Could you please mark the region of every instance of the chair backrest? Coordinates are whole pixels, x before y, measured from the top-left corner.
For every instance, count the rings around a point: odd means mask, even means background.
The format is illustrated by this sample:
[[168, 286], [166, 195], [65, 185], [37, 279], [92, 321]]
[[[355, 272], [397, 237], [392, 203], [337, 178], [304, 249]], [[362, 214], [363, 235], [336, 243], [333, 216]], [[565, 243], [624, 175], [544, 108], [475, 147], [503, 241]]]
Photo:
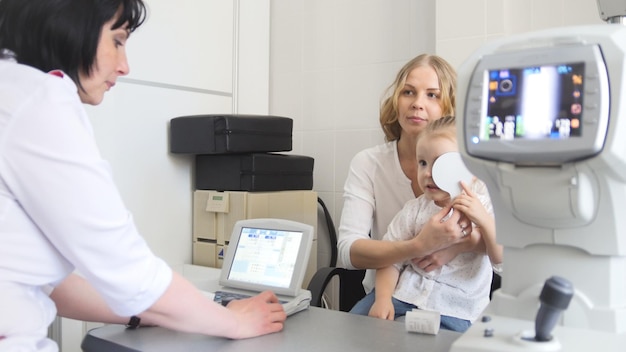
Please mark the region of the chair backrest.
[[308, 289], [312, 295], [311, 306], [323, 307], [322, 299], [325, 291], [332, 278], [336, 276], [339, 278], [339, 305], [338, 310], [348, 312], [359, 300], [365, 296], [365, 292], [362, 283], [365, 274], [365, 270], [350, 270], [342, 268], [332, 267], [323, 267], [318, 270], [308, 285]]
[[491, 300], [494, 291], [500, 288], [501, 288], [501, 282], [502, 280], [501, 275], [495, 272], [493, 274], [491, 285], [490, 294], [489, 296]]
[[328, 262], [329, 266], [319, 268], [309, 283], [308, 288], [312, 294], [312, 306], [322, 307], [324, 294], [328, 285], [336, 275], [339, 279], [339, 305], [338, 309], [342, 311], [349, 311], [365, 294], [362, 284], [365, 270], [350, 270], [336, 267], [338, 254], [337, 245], [337, 236], [335, 226], [331, 215], [322, 199], [318, 197], [319, 208], [318, 215], [318, 263], [324, 263]]
[[337, 244], [337, 238], [335, 226], [331, 215], [322, 199], [318, 197], [318, 224], [317, 228], [318, 234], [317, 238], [318, 254], [318, 263], [325, 263], [321, 266], [326, 266], [335, 267], [337, 263], [337, 257], [338, 253]]

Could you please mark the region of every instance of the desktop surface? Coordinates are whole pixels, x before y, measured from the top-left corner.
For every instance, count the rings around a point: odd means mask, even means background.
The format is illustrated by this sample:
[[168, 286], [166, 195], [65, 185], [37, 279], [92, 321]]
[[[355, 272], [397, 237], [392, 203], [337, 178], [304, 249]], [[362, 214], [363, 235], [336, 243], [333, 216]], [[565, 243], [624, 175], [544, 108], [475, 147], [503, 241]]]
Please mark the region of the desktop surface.
[[296, 351], [301, 352], [336, 351], [340, 352], [357, 351], [418, 351], [422, 352], [435, 351], [449, 351], [452, 343], [462, 334], [442, 329], [437, 335], [429, 335], [406, 332], [403, 322], [389, 321], [337, 311], [313, 307], [290, 316], [281, 332], [243, 340], [233, 340], [202, 335], [177, 332], [158, 327], [143, 327], [133, 330], [117, 325], [111, 325], [91, 330], [83, 340], [82, 349], [86, 352], [120, 352], [143, 351], [154, 352], [169, 351], [201, 351], [214, 350], [224, 352], [238, 352], [259, 350], [268, 351]]

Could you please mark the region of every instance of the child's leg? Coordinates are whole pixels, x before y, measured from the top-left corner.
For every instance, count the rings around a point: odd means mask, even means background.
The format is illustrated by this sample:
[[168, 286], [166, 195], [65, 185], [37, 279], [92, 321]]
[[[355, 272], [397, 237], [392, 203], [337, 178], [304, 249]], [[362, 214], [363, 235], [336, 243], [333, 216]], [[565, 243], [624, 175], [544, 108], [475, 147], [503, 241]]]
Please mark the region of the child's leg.
[[450, 316], [441, 315], [440, 328], [460, 332], [464, 332], [471, 326], [471, 322], [467, 320], [462, 319]]
[[355, 314], [363, 315], [367, 316], [375, 300], [375, 294], [373, 289], [372, 291], [355, 304], [353, 308], [349, 312]]
[[407, 312], [417, 308], [415, 305], [404, 302], [399, 300], [395, 298], [392, 298], [392, 302], [394, 307], [394, 319], [397, 319], [398, 317], [405, 316]]

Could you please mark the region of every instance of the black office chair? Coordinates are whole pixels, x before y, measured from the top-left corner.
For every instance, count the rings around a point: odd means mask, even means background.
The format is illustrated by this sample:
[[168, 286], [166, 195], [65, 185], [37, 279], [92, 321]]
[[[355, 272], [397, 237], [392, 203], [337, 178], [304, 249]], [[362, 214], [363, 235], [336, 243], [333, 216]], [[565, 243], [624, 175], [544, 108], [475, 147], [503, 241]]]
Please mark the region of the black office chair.
[[339, 305], [338, 309], [342, 311], [349, 311], [355, 303], [365, 296], [365, 292], [362, 285], [362, 281], [365, 274], [365, 270], [350, 270], [336, 267], [338, 254], [337, 245], [337, 237], [333, 220], [322, 199], [318, 197], [318, 202], [323, 212], [323, 216], [327, 225], [330, 250], [331, 253], [328, 267], [322, 267], [317, 270], [310, 282], [307, 288], [312, 294], [311, 306], [324, 307], [323, 299], [325, 290], [330, 282], [335, 276], [339, 278]]
[[501, 279], [502, 281], [501, 275], [494, 272], [491, 284], [491, 288], [489, 297], [492, 298], [493, 292], [501, 287]]
[[322, 267], [316, 272], [309, 284], [308, 288], [311, 292], [312, 297], [311, 306], [323, 307], [323, 294], [332, 278], [336, 276], [339, 278], [339, 310], [347, 312], [362, 298], [366, 295], [362, 285], [362, 281], [366, 270], [351, 270], [335, 267]]

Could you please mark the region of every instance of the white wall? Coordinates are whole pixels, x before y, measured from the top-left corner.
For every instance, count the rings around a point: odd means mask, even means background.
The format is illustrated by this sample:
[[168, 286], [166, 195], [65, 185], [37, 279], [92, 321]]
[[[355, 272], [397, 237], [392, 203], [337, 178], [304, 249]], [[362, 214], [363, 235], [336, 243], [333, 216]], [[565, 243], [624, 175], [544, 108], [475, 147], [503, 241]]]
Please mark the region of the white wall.
[[508, 35], [556, 27], [592, 24], [603, 24], [598, 13], [596, 0], [437, 0], [436, 32], [437, 42], [437, 54], [449, 60], [456, 68], [476, 49], [488, 41], [504, 37]]
[[435, 53], [447, 59], [453, 66], [458, 67], [469, 54], [487, 41], [512, 34], [558, 26], [602, 23], [594, 0], [333, 0], [271, 0], [270, 113], [294, 117], [297, 140], [295, 152], [313, 156], [315, 160], [314, 188], [324, 200], [338, 225], [341, 212], [343, 187], [349, 162], [358, 150], [384, 142], [378, 122], [378, 107], [382, 93], [392, 81], [398, 69], [411, 58], [423, 52]]
[[102, 154], [111, 163], [115, 178], [127, 206], [132, 212], [139, 229], [157, 255], [163, 258], [177, 271], [191, 261], [192, 235], [192, 173], [193, 157], [188, 155], [173, 155], [169, 153], [168, 125], [171, 118], [188, 115], [227, 113], [249, 113], [268, 114], [269, 38], [269, 0], [146, 0], [149, 11], [147, 22], [130, 36], [127, 47], [131, 74], [118, 80], [118, 84], [107, 94], [102, 104], [88, 109]]
[[309, 155], [315, 158], [314, 175], [314, 189], [323, 198], [338, 225], [341, 200], [341, 193], [349, 161], [358, 150], [382, 142], [383, 135], [378, 126], [378, 107], [384, 88], [389, 85], [397, 70], [409, 59], [422, 52], [435, 52], [435, 0], [340, 0], [271, 0], [270, 73], [270, 113], [294, 118], [294, 153]]

